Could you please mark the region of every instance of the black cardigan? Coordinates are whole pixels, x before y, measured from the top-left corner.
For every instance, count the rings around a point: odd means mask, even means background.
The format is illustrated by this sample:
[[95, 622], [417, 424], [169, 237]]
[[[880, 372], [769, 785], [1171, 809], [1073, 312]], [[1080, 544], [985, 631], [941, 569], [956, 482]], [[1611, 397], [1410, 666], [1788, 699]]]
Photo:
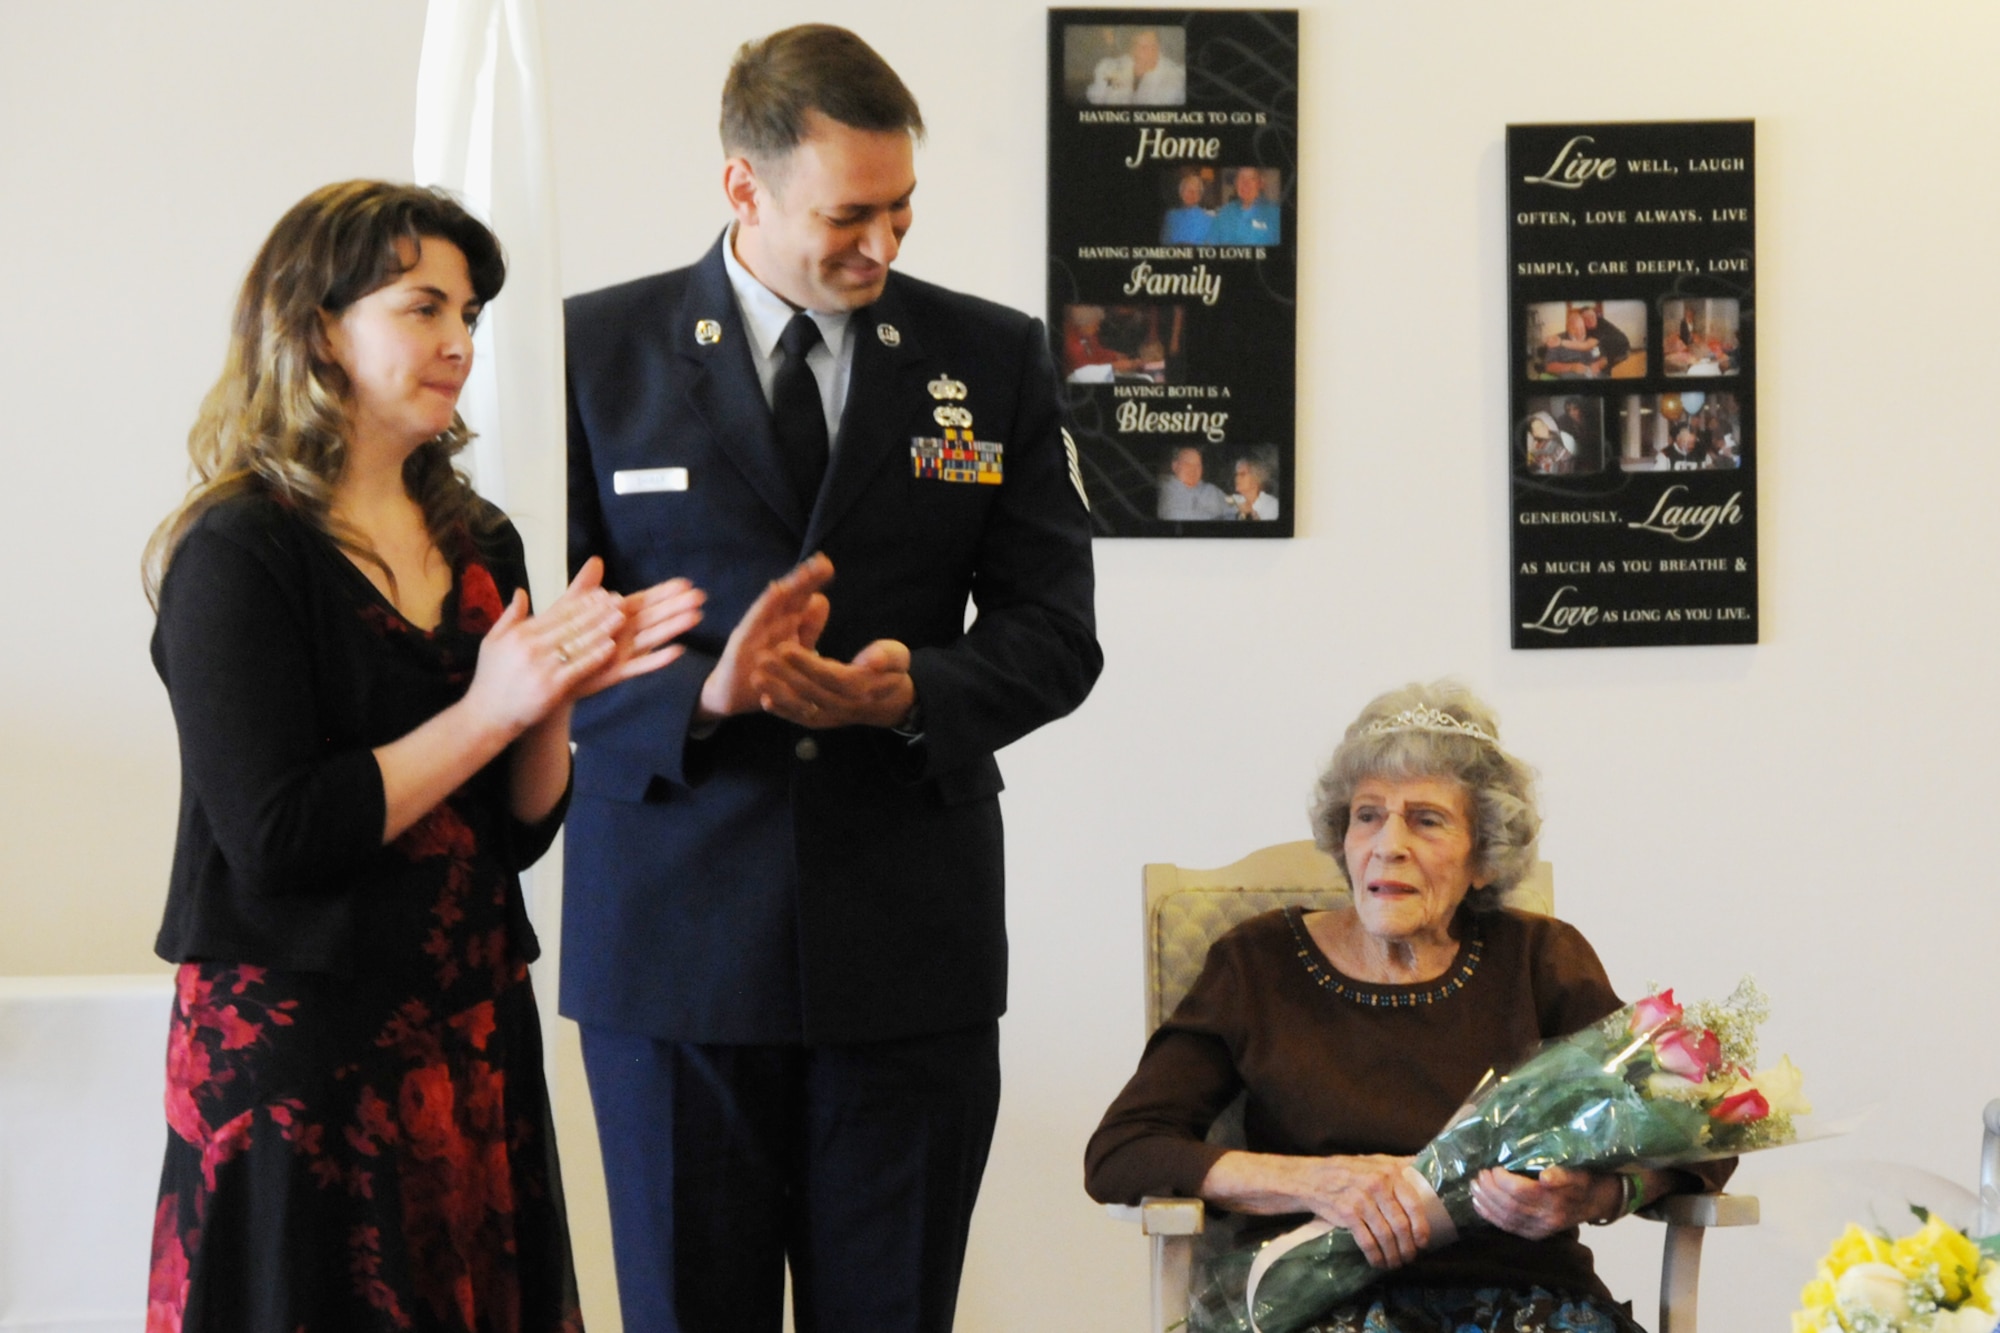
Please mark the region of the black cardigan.
[[[176, 849], [157, 953], [168, 961], [217, 960], [346, 975], [365, 969], [370, 928], [398, 917], [371, 909], [371, 887], [394, 880], [399, 862], [382, 842], [386, 798], [372, 749], [404, 735], [464, 695], [478, 640], [456, 626], [457, 591], [448, 598], [439, 635], [459, 634], [463, 670], [443, 672], [365, 622], [393, 618], [393, 608], [323, 533], [269, 497], [254, 492], [221, 502], [198, 518], [180, 545], [164, 579], [151, 655], [170, 697], [180, 741], [181, 797]], [[496, 812], [497, 858], [508, 881], [508, 921], [524, 957], [538, 953], [515, 874], [547, 850], [566, 810], [567, 796], [535, 826], [512, 819], [507, 754], [471, 778], [462, 793]], [[503, 606], [526, 581], [522, 543], [503, 518], [498, 529], [476, 541], [477, 557], [493, 576]]]

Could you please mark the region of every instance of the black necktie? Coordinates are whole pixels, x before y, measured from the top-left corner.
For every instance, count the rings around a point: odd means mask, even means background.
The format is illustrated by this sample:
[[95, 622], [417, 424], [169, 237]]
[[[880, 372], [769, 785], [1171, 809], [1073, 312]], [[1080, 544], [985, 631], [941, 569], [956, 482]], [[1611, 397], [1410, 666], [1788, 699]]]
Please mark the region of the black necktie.
[[776, 375], [773, 393], [773, 411], [777, 436], [786, 467], [807, 511], [815, 502], [830, 456], [825, 411], [818, 382], [806, 358], [811, 349], [822, 340], [820, 330], [810, 315], [802, 310], [794, 315], [782, 333], [778, 344], [786, 356]]

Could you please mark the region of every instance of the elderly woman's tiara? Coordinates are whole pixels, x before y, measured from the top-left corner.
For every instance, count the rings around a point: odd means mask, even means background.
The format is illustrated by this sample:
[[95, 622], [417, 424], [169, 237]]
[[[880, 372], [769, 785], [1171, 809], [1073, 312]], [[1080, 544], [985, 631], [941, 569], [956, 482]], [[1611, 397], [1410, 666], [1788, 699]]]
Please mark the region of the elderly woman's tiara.
[[1366, 725], [1361, 734], [1371, 736], [1406, 731], [1425, 731], [1468, 736], [1499, 749], [1498, 739], [1477, 724], [1461, 719], [1434, 707], [1426, 705], [1404, 710]]

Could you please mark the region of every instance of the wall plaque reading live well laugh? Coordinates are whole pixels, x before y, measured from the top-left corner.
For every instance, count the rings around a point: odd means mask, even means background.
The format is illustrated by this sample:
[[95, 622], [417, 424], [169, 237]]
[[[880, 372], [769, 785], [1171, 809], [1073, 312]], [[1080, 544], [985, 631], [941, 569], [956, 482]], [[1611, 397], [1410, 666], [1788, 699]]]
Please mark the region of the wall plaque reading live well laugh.
[[1516, 648], [1755, 643], [1758, 637], [1754, 293], [1754, 124], [1740, 121], [1508, 127], [1510, 428], [1513, 641]]
[[1049, 321], [1097, 532], [1101, 536], [1288, 537], [1293, 533], [1296, 326], [1298, 19], [1296, 11], [1059, 9], [1050, 14], [1049, 187]]

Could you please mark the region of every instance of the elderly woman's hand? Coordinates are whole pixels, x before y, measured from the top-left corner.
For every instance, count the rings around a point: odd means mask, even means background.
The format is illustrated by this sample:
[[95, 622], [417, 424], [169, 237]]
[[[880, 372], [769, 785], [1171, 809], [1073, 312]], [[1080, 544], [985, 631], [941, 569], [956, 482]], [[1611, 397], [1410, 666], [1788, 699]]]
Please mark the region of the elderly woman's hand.
[[1432, 1236], [1423, 1209], [1423, 1192], [1408, 1167], [1413, 1159], [1384, 1155], [1319, 1157], [1230, 1152], [1217, 1159], [1202, 1184], [1201, 1196], [1239, 1211], [1266, 1215], [1306, 1211], [1351, 1231], [1368, 1263], [1387, 1270], [1409, 1263], [1427, 1246]]
[[1414, 1260], [1430, 1241], [1430, 1228], [1423, 1210], [1423, 1194], [1407, 1169], [1412, 1159], [1379, 1155], [1300, 1159], [1311, 1165], [1313, 1213], [1350, 1231], [1370, 1264], [1379, 1269], [1397, 1268]]
[[1506, 1232], [1531, 1240], [1539, 1240], [1589, 1221], [1609, 1220], [1620, 1213], [1624, 1200], [1624, 1186], [1617, 1175], [1551, 1167], [1536, 1178], [1492, 1168], [1476, 1177], [1471, 1191], [1475, 1210], [1483, 1219]]

